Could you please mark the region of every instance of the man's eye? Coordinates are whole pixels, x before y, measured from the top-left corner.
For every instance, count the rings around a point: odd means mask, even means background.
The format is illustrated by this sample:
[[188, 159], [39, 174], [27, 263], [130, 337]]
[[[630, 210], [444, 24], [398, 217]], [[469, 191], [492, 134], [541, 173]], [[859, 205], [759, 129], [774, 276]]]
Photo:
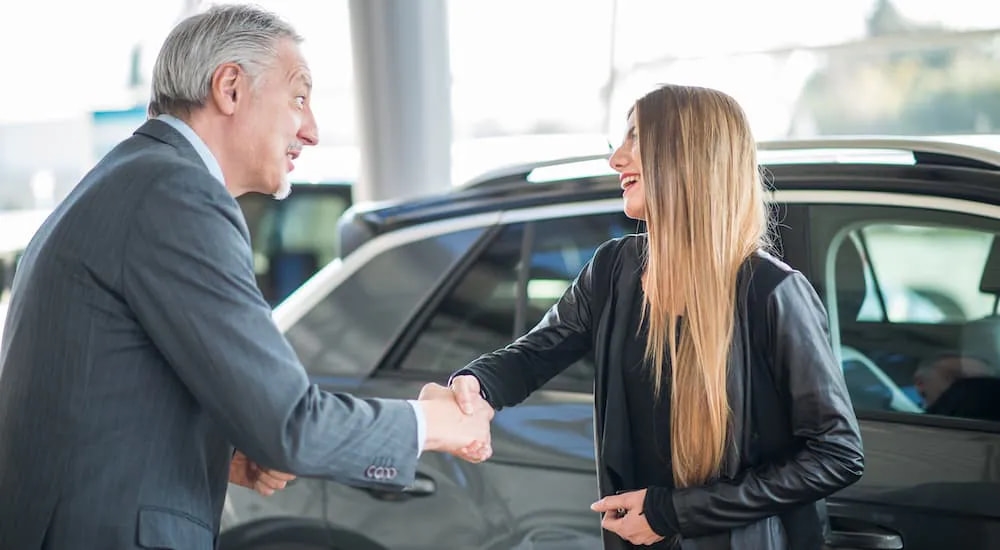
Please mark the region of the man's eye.
[[300, 108], [304, 107], [306, 100], [305, 96], [298, 96], [295, 98], [297, 106]]

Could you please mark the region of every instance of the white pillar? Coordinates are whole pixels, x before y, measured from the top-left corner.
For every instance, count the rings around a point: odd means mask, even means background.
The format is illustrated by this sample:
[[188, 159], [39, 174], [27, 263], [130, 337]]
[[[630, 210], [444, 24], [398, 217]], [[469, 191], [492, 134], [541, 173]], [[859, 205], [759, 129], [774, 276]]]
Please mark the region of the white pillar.
[[361, 174], [355, 190], [357, 200], [380, 200], [406, 197], [448, 189], [450, 185], [451, 112], [447, 14], [444, 0], [349, 0], [353, 56], [361, 153]]

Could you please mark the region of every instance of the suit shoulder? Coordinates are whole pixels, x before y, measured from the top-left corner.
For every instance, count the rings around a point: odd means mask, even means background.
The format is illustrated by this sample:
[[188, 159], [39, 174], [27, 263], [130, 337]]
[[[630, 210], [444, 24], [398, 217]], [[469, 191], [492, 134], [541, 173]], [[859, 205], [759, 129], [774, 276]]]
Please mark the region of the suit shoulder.
[[212, 195], [228, 195], [224, 185], [208, 172], [205, 167], [194, 161], [180, 156], [158, 155], [151, 155], [150, 157], [136, 162], [145, 170], [149, 170], [150, 177], [150, 191], [157, 192], [165, 192], [173, 194], [179, 192], [197, 192]]
[[137, 182], [146, 182], [140, 187], [143, 193], [160, 190], [164, 186], [171, 192], [183, 189], [204, 189], [209, 192], [225, 190], [199, 160], [187, 157], [181, 154], [172, 145], [158, 141], [143, 135], [135, 135], [122, 142], [106, 155], [94, 170], [105, 176], [104, 179], [131, 186]]

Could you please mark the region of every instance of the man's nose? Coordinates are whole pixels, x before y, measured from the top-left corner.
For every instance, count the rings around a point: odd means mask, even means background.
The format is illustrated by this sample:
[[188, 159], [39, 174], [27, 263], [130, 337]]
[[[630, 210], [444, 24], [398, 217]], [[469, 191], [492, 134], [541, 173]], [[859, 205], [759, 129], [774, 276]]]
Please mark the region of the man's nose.
[[304, 145], [314, 146], [318, 144], [319, 140], [317, 123], [311, 109], [308, 109], [303, 118], [297, 137]]

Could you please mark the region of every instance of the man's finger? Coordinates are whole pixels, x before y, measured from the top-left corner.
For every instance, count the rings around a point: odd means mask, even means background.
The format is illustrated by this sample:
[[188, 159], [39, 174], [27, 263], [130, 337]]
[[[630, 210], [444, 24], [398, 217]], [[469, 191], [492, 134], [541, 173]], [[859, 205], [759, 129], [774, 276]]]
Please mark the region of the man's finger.
[[285, 482], [290, 481], [297, 477], [293, 474], [287, 473], [276, 470], [268, 469], [261, 469], [260, 472], [261, 477], [266, 476], [270, 479], [277, 481]]
[[448, 394], [449, 389], [436, 383], [427, 383], [422, 388], [419, 394], [418, 399], [422, 400], [438, 398], [442, 398]]
[[263, 496], [270, 496], [274, 494], [275, 490], [265, 484], [258, 481], [258, 482], [254, 483], [254, 487], [253, 487], [255, 491]]
[[258, 477], [257, 482], [262, 483], [274, 489], [283, 489], [287, 485], [288, 479], [272, 476], [265, 472], [262, 472]]
[[478, 455], [480, 462], [485, 461], [492, 457], [492, 450], [491, 446], [487, 444], [482, 448], [480, 450]]

